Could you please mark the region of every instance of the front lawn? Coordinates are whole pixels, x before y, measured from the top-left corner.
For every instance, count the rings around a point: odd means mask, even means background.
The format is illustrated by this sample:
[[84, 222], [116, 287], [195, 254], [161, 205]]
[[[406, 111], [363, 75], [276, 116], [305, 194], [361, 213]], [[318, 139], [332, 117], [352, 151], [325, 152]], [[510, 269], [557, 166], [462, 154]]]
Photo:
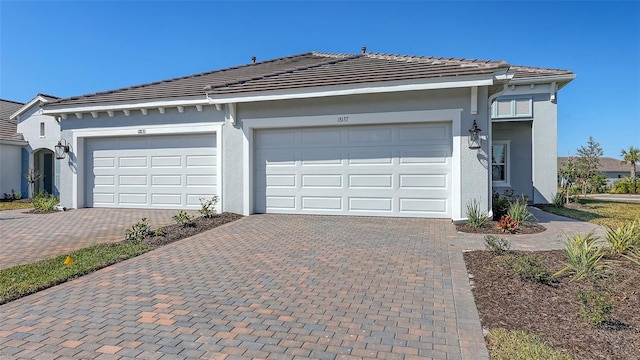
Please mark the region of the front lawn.
[[640, 219], [640, 203], [619, 202], [581, 198], [575, 203], [570, 203], [567, 207], [558, 208], [551, 206], [544, 206], [543, 210], [559, 215], [604, 226], [610, 226], [615, 228], [634, 221], [636, 219]]
[[0, 211], [6, 210], [27, 209], [32, 208], [33, 206], [31, 202], [13, 201], [11, 202], [0, 202]]

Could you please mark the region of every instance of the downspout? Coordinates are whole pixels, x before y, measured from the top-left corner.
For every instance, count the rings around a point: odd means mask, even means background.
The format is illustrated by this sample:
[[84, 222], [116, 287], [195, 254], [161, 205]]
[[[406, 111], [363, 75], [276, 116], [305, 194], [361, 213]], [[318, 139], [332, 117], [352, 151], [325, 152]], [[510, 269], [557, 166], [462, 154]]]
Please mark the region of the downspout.
[[492, 178], [492, 167], [491, 163], [492, 155], [492, 105], [495, 100], [499, 97], [503, 95], [508, 85], [504, 84], [502, 90], [488, 97], [488, 109], [487, 113], [488, 119], [488, 139], [487, 143], [488, 165], [488, 205], [489, 203], [488, 214], [491, 219], [493, 216], [492, 197], [493, 193]]

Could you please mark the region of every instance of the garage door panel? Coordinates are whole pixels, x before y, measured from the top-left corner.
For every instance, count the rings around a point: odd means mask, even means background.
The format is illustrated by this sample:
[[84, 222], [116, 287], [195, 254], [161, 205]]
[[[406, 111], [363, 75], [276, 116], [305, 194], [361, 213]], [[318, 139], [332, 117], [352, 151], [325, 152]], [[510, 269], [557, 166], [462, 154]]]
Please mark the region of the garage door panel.
[[[429, 124], [350, 126], [327, 128], [285, 129], [257, 131], [254, 158], [254, 204], [256, 212], [398, 216], [450, 217], [452, 140], [450, 134], [450, 123]], [[279, 132], [284, 132], [287, 143], [278, 142], [284, 137]]]
[[152, 208], [195, 208], [200, 206], [199, 198], [211, 198], [217, 191], [217, 161], [215, 143], [215, 134], [164, 136], [146, 136], [130, 138], [106, 138], [88, 139], [86, 144], [87, 152], [87, 206], [103, 207]]

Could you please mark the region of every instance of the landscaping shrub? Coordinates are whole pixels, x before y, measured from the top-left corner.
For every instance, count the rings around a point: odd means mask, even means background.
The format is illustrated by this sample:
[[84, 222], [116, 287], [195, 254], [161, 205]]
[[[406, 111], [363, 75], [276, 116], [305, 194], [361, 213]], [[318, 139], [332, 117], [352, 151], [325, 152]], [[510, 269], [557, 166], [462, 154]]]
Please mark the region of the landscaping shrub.
[[621, 179], [615, 182], [609, 192], [615, 194], [629, 194], [638, 193], [640, 190], [640, 180], [636, 178], [635, 180], [630, 177], [626, 176]]
[[549, 284], [553, 282], [552, 274], [541, 260], [536, 257], [529, 255], [522, 255], [518, 256], [515, 256], [510, 263], [511, 268], [519, 277], [522, 281], [531, 281], [545, 284]]
[[490, 234], [484, 236], [485, 243], [485, 247], [490, 251], [496, 255], [502, 254], [509, 250], [511, 246], [511, 244], [507, 239], [501, 238], [495, 235]]
[[151, 233], [151, 229], [148, 223], [148, 218], [142, 218], [141, 221], [131, 226], [131, 228], [125, 230], [125, 240], [130, 242], [139, 243]]
[[200, 198], [201, 208], [199, 211], [202, 216], [206, 218], [211, 218], [216, 215], [215, 207], [218, 201], [219, 201], [219, 197], [215, 194], [211, 199], [207, 200], [203, 199], [205, 198]]
[[510, 203], [515, 200], [514, 194], [513, 190], [505, 190], [501, 196], [495, 189], [492, 194], [492, 204], [493, 220], [499, 220], [503, 216], [507, 214], [509, 207]]
[[177, 214], [173, 216], [173, 218], [176, 222], [177, 225], [184, 227], [195, 226], [194, 217], [186, 213], [184, 210], [180, 210]]
[[508, 215], [503, 215], [498, 222], [496, 228], [502, 231], [503, 232], [507, 232], [514, 233], [516, 232], [519, 225], [519, 221], [515, 221]]
[[590, 323], [595, 326], [601, 325], [608, 318], [612, 311], [612, 302], [611, 297], [608, 291], [600, 286], [596, 285], [594, 289], [585, 290], [581, 290], [578, 295], [578, 299], [581, 304], [581, 310], [579, 315]]
[[539, 337], [535, 335], [530, 335], [522, 331], [516, 330], [508, 330], [499, 328], [491, 330], [487, 337], [491, 359], [494, 360], [529, 360], [533, 359], [556, 360], [570, 360], [573, 358], [559, 350], [553, 349], [541, 341]]
[[629, 254], [640, 254], [640, 222], [636, 219], [634, 222], [628, 223], [615, 229], [609, 226], [606, 227], [604, 237], [607, 243], [609, 252], [613, 255]]
[[598, 246], [597, 239], [591, 231], [585, 235], [576, 234], [571, 237], [567, 236], [564, 245], [565, 247], [564, 252], [568, 261], [565, 267], [554, 274], [554, 276], [558, 276], [567, 271], [573, 272], [575, 277], [570, 281], [587, 278], [591, 279], [595, 279], [601, 276], [603, 271], [609, 266], [602, 259], [605, 253], [602, 247]]
[[527, 200], [528, 200], [526, 196], [522, 195], [522, 196], [514, 201], [510, 202], [507, 214], [512, 220], [520, 224], [527, 222], [531, 220], [535, 220], [535, 218], [528, 209], [527, 204]]
[[34, 210], [42, 212], [47, 212], [54, 211], [54, 209], [59, 203], [59, 199], [52, 195], [46, 193], [39, 192], [34, 196], [32, 203]]
[[467, 222], [471, 227], [476, 228], [481, 226], [488, 221], [488, 216], [485, 212], [480, 209], [480, 204], [476, 199], [472, 199], [467, 203], [466, 208]]
[[565, 203], [565, 193], [562, 191], [558, 191], [553, 197], [552, 202], [553, 206], [557, 208], [560, 208], [564, 207]]

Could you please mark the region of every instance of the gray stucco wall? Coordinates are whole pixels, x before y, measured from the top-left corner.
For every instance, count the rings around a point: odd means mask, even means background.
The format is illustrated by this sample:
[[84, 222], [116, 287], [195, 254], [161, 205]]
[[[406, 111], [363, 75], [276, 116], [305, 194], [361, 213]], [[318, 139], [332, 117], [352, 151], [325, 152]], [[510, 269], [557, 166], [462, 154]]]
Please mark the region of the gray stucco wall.
[[[202, 111], [198, 112], [194, 107], [185, 107], [183, 113], [179, 113], [176, 108], [167, 108], [165, 114], [161, 114], [155, 109], [150, 109], [147, 115], [143, 115], [139, 110], [132, 110], [129, 117], [120, 112], [116, 112], [112, 118], [104, 113], [99, 113], [98, 118], [94, 118], [89, 114], [84, 114], [83, 119], [77, 119], [74, 115], [70, 114], [67, 119], [61, 121], [61, 137], [71, 143], [74, 131], [94, 129], [109, 129], [125, 127], [142, 129], [146, 126], [179, 126], [183, 124], [207, 124], [224, 121], [224, 112], [215, 110], [214, 106], [204, 106]], [[61, 205], [69, 208], [73, 207], [73, 197], [74, 193], [73, 182], [73, 175], [78, 174], [77, 182], [79, 185], [84, 183], [84, 172], [86, 168], [84, 149], [84, 140], [80, 138], [75, 148], [72, 147], [66, 159], [60, 160], [60, 187]], [[84, 191], [78, 191], [78, 207], [84, 207]]]
[[11, 194], [12, 188], [16, 193], [21, 194], [21, 155], [23, 146], [14, 144], [14, 142], [8, 143], [4, 143], [0, 139], [0, 199], [4, 193]]
[[525, 195], [531, 200], [533, 200], [532, 167], [532, 140], [531, 136], [532, 132], [532, 121], [521, 121], [519, 122], [499, 122], [493, 124], [493, 141], [510, 141], [509, 144], [510, 149], [507, 158], [510, 178], [509, 180], [510, 186], [507, 187], [498, 185], [493, 189], [502, 194], [505, 189], [512, 189], [516, 196]]
[[[488, 124], [488, 90], [484, 88], [478, 88], [478, 115], [470, 115], [470, 106], [471, 90], [467, 88], [456, 89], [419, 91], [410, 92], [347, 96], [238, 104], [237, 110], [239, 121], [250, 119], [267, 121], [271, 119], [293, 118], [301, 116], [339, 115], [428, 110], [455, 109], [463, 109], [460, 130], [455, 136], [461, 137], [460, 146], [462, 189], [455, 187], [451, 191], [460, 192], [461, 205], [463, 209], [466, 203], [472, 199], [477, 199], [485, 210], [489, 211], [489, 191], [487, 147], [486, 138], [480, 150], [469, 150], [467, 141], [468, 131], [475, 118], [480, 128], [484, 130], [483, 134], [487, 134]], [[234, 177], [233, 183], [225, 182], [225, 194], [229, 191], [241, 193], [241, 182], [237, 181], [241, 177]], [[225, 127], [225, 137], [230, 135], [229, 127]]]

